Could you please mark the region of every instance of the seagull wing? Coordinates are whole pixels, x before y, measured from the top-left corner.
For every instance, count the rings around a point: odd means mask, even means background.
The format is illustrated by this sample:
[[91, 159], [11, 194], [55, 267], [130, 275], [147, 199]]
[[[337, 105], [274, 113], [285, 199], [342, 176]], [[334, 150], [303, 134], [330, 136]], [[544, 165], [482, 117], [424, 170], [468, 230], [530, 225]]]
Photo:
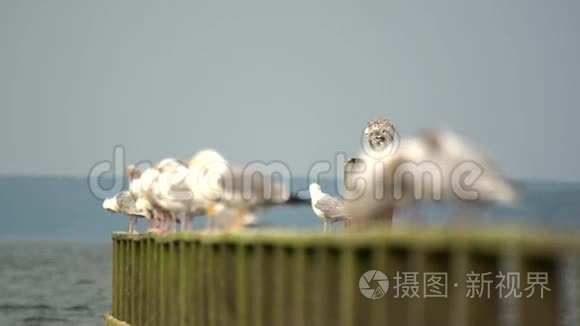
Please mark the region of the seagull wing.
[[275, 180], [270, 176], [262, 173], [258, 171], [254, 171], [233, 166], [230, 170], [223, 174], [219, 181], [220, 186], [223, 190], [224, 197], [222, 200], [230, 206], [234, 207], [239, 206], [246, 207], [252, 210], [277, 204], [281, 204], [289, 199], [289, 192], [284, 184]]
[[313, 205], [318, 209], [323, 212], [326, 217], [329, 218], [338, 219], [347, 218], [345, 215], [344, 205], [343, 201], [337, 198], [332, 197], [325, 194]]
[[136, 201], [129, 191], [123, 191], [116, 196], [117, 205], [118, 205], [120, 211], [125, 214], [135, 216], [143, 216], [143, 213], [138, 210], [135, 206]]
[[[365, 165], [375, 166], [364, 173], [366, 185], [359, 194], [355, 194], [356, 199], [347, 203], [347, 211], [350, 216], [358, 216], [371, 219], [384, 217], [385, 212], [394, 208], [412, 205], [422, 200], [438, 200], [459, 201], [474, 203], [511, 202], [516, 198], [517, 192], [488, 156], [453, 133], [444, 131], [429, 131], [418, 137], [402, 140], [397, 151], [383, 158], [365, 157]], [[476, 176], [481, 173], [475, 180], [458, 178], [458, 176]], [[377, 173], [375, 164], [382, 164], [382, 173]], [[382, 194], [382, 198], [376, 198], [375, 194]], [[477, 196], [470, 197], [474, 192]]]
[[166, 164], [156, 180], [153, 184], [152, 191], [156, 203], [163, 208], [174, 213], [185, 211], [191, 205], [193, 197], [192, 191], [187, 182], [187, 177], [190, 169], [179, 163], [171, 162], [169, 162], [174, 165]]

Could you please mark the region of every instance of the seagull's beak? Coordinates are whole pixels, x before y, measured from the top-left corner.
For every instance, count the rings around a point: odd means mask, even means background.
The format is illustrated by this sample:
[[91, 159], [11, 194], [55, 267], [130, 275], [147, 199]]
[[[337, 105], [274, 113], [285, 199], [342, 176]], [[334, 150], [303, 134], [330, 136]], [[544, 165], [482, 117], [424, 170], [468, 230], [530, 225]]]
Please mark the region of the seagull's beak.
[[111, 198], [104, 200], [103, 205], [102, 205], [104, 209], [112, 212], [117, 213], [119, 212], [119, 209], [116, 203], [116, 199], [114, 198]]

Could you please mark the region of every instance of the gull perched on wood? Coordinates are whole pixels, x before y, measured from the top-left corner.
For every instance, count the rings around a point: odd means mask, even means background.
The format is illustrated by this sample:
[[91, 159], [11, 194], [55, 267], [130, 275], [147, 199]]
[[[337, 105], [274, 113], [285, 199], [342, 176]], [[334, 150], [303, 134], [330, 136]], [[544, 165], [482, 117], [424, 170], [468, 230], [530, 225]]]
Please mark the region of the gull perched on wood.
[[136, 225], [138, 217], [144, 217], [144, 213], [136, 208], [135, 203], [135, 199], [129, 191], [123, 191], [114, 196], [113, 198], [105, 199], [102, 205], [104, 209], [108, 210], [115, 213], [121, 213], [126, 215], [130, 217], [129, 233], [136, 233]]
[[127, 174], [129, 181], [129, 191], [135, 199], [136, 201], [135, 205], [137, 209], [143, 212], [149, 221], [148, 230], [156, 230], [160, 225], [162, 218], [162, 214], [160, 209], [151, 199], [151, 191], [153, 184], [157, 179], [159, 175], [159, 171], [154, 168], [149, 168], [140, 173], [135, 166], [131, 165], [127, 167]]
[[[237, 215], [237, 211], [233, 209], [229, 208], [224, 205], [220, 203], [221, 204], [216, 205], [216, 215], [215, 222], [213, 227], [217, 226], [220, 229], [230, 229], [232, 225], [236, 222]], [[244, 215], [242, 224], [244, 228], [247, 227], [251, 227], [259, 225], [257, 217], [253, 212], [248, 212]]]
[[232, 226], [232, 230], [239, 230], [243, 225], [244, 217], [249, 213], [264, 209], [278, 205], [283, 205], [291, 199], [290, 191], [284, 183], [276, 181], [269, 175], [247, 168], [231, 167], [220, 179], [220, 184], [222, 191], [222, 195], [221, 202], [227, 207], [236, 211], [234, 222]]
[[170, 221], [172, 230], [176, 229], [177, 220], [179, 217], [182, 231], [189, 230], [193, 223], [194, 217], [202, 212], [202, 209], [194, 199], [194, 191], [187, 182], [191, 172], [186, 164], [175, 159], [164, 159], [154, 167], [159, 171], [159, 175], [152, 184], [149, 196], [162, 210]]
[[311, 198], [311, 205], [315, 214], [323, 220], [324, 224], [323, 231], [326, 232], [328, 223], [334, 223], [340, 221], [344, 221], [348, 218], [345, 213], [345, 208], [343, 200], [331, 196], [321, 191], [321, 187], [317, 183], [313, 183], [309, 186], [309, 190]]
[[208, 217], [208, 221], [212, 223], [211, 218], [217, 215], [219, 205], [225, 206], [219, 211], [230, 214], [233, 209], [234, 218], [230, 229], [236, 230], [242, 227], [244, 223], [244, 219], [252, 213], [270, 206], [284, 204], [294, 199], [284, 183], [275, 181], [272, 177], [255, 170], [232, 165], [220, 154], [214, 150], [203, 150], [198, 153], [189, 161], [188, 166], [192, 170], [191, 189], [197, 189], [195, 196], [196, 200], [202, 201]]
[[517, 198], [517, 192], [489, 158], [454, 134], [446, 131], [428, 131], [418, 137], [402, 140], [397, 150], [382, 157], [372, 156], [365, 156], [363, 160], [366, 169], [361, 178], [363, 186], [345, 192], [346, 201], [346, 210], [353, 219], [364, 224], [381, 221], [389, 225], [395, 208], [406, 207], [423, 200], [446, 200], [463, 204], [512, 203]]
[[193, 199], [196, 207], [206, 214], [207, 220], [207, 225], [206, 230], [212, 230], [215, 217], [224, 210], [222, 206], [218, 207], [222, 198], [223, 192], [219, 183], [221, 177], [229, 167], [227, 161], [217, 151], [208, 149], [198, 151], [187, 163], [190, 172], [186, 181], [192, 192]]

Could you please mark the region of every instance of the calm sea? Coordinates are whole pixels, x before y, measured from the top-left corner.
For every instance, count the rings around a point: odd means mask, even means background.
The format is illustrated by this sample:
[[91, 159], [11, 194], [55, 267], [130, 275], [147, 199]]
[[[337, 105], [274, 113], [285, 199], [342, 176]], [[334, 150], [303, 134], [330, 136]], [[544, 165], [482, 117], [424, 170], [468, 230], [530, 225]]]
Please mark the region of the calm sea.
[[[101, 202], [89, 192], [87, 179], [48, 177], [0, 177], [0, 325], [102, 325], [102, 315], [110, 310], [111, 294], [111, 257], [110, 238], [112, 230], [126, 230], [128, 222], [125, 218], [102, 211]], [[522, 195], [520, 200], [515, 207], [494, 207], [478, 213], [477, 223], [485, 224], [520, 224], [558, 229], [580, 229], [580, 184], [545, 182], [518, 182]], [[274, 227], [301, 229], [318, 229], [322, 224], [313, 214], [309, 206], [277, 208], [260, 214], [261, 220]], [[453, 222], [448, 218], [456, 213], [452, 208], [440, 205], [426, 205], [412, 212], [401, 212], [401, 217], [395, 223], [405, 223], [405, 216], [413, 214], [422, 216], [417, 222], [427, 224], [441, 224]], [[322, 186], [325, 191], [336, 193], [334, 180], [322, 180]], [[293, 185], [295, 191], [307, 189], [306, 179], [296, 179]], [[196, 224], [200, 227], [204, 222], [200, 220]]]
[[0, 313], [0, 325], [103, 325], [102, 314], [110, 310], [111, 292], [111, 249], [109, 244], [101, 244], [59, 241], [31, 241], [0, 241]]

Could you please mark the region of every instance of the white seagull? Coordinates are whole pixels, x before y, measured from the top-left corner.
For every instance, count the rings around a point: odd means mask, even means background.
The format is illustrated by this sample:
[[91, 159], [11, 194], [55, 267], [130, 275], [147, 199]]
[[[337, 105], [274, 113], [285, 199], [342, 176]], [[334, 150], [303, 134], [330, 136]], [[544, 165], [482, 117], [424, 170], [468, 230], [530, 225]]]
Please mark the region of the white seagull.
[[207, 225], [206, 230], [212, 230], [214, 223], [214, 218], [223, 212], [225, 206], [219, 206], [222, 198], [223, 192], [220, 186], [219, 181], [223, 174], [229, 169], [227, 161], [217, 151], [208, 149], [198, 151], [187, 163], [190, 172], [186, 181], [188, 186], [191, 190], [195, 207], [205, 214], [207, 218]]
[[121, 213], [126, 215], [130, 217], [129, 233], [136, 233], [136, 225], [138, 217], [144, 217], [143, 212], [137, 209], [135, 205], [135, 199], [129, 191], [124, 191], [117, 194], [112, 198], [105, 199], [102, 205], [104, 209], [116, 213]]
[[196, 154], [189, 162], [188, 166], [192, 170], [191, 189], [199, 189], [194, 198], [201, 201], [208, 217], [208, 222], [213, 223], [211, 219], [217, 215], [218, 211], [217, 207], [221, 204], [225, 207], [219, 211], [230, 214], [232, 209], [234, 217], [230, 230], [238, 230], [243, 226], [246, 219], [258, 210], [271, 206], [287, 203], [291, 198], [289, 190], [285, 184], [278, 182], [258, 171], [232, 165], [215, 150], [203, 150]]
[[324, 224], [323, 231], [326, 232], [328, 223], [334, 223], [340, 221], [346, 221], [348, 218], [345, 213], [345, 206], [343, 200], [333, 197], [321, 191], [321, 187], [316, 182], [309, 185], [309, 190], [311, 198], [311, 205], [315, 214], [323, 220]]
[[426, 200], [445, 200], [468, 204], [482, 204], [495, 202], [504, 203], [513, 203], [517, 197], [517, 192], [511, 184], [502, 174], [491, 160], [451, 132], [441, 131], [429, 131], [418, 137], [401, 141], [400, 146], [395, 152], [379, 158], [366, 156], [363, 160], [366, 167], [362, 182], [365, 186], [345, 193], [346, 200], [346, 212], [355, 220], [369, 222], [383, 221], [390, 225], [394, 208], [410, 206], [419, 201]]
[[291, 194], [286, 184], [275, 180], [271, 176], [251, 169], [236, 167], [231, 167], [220, 179], [220, 184], [222, 191], [222, 197], [221, 202], [227, 207], [236, 211], [234, 222], [231, 229], [237, 230], [243, 227], [244, 217], [250, 213], [265, 209], [273, 206], [286, 204], [291, 198]]
[[[129, 177], [129, 191], [135, 199], [136, 201], [135, 205], [138, 210], [144, 212], [145, 216], [149, 221], [148, 230], [151, 231], [155, 230], [159, 227], [162, 220], [162, 214], [160, 209], [151, 199], [151, 191], [153, 183], [156, 181], [159, 175], [159, 171], [154, 168], [149, 168], [138, 174], [138, 176], [131, 172], [137, 169], [131, 164], [127, 169], [127, 174]], [[136, 176], [132, 178], [129, 176]]]
[[181, 231], [189, 230], [193, 223], [194, 217], [202, 212], [200, 207], [194, 199], [194, 189], [191, 188], [188, 182], [191, 172], [186, 164], [175, 159], [164, 159], [155, 167], [159, 172], [158, 176], [151, 186], [150, 197], [163, 211], [168, 218], [171, 224], [171, 229], [175, 231], [178, 217], [181, 223]]

